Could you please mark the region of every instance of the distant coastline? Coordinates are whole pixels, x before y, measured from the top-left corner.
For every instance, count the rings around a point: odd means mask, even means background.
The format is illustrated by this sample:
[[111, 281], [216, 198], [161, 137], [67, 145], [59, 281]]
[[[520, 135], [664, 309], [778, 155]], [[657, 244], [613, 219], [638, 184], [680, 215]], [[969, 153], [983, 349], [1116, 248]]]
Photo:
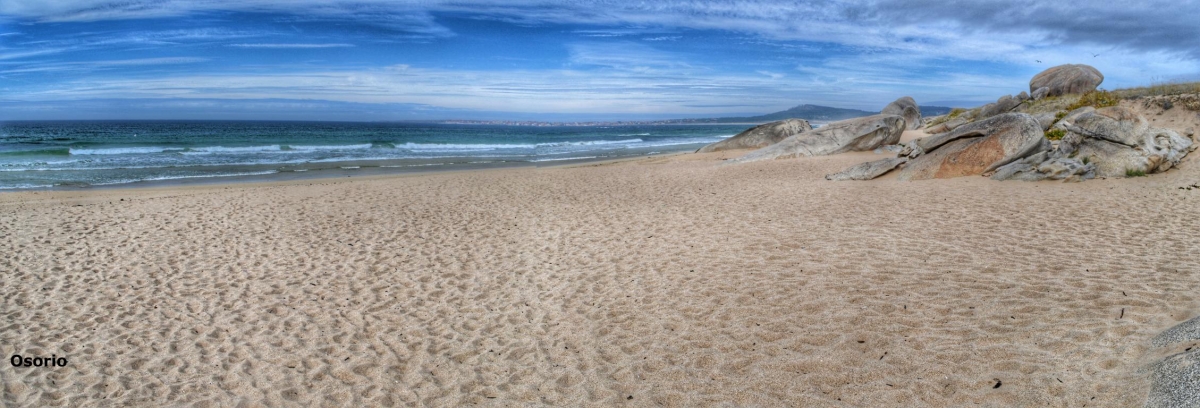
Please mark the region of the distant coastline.
[[[527, 126], [544, 127], [567, 126], [649, 126], [672, 125], [753, 125], [793, 118], [804, 119], [817, 124], [872, 115], [879, 113], [862, 110], [839, 108], [817, 105], [804, 104], [785, 110], [757, 116], [651, 120], [647, 121], [565, 121], [561, 122], [502, 120], [467, 120], [463, 119], [420, 121], [418, 123], [428, 123], [462, 125]], [[936, 116], [948, 113], [952, 108], [937, 106], [920, 106], [922, 116]]]

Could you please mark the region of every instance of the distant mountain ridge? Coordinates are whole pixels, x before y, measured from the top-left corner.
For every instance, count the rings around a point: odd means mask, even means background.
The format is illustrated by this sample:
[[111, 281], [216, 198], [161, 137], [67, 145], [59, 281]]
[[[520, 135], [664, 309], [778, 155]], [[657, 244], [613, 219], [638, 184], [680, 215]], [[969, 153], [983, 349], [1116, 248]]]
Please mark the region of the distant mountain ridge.
[[[698, 124], [751, 123], [765, 123], [794, 118], [820, 122], [830, 122], [873, 115], [880, 113], [854, 109], [840, 108], [817, 105], [803, 104], [786, 110], [757, 116], [655, 120], [649, 121], [603, 121], [569, 122], [511, 121], [451, 120], [435, 121], [439, 123], [462, 124], [482, 124], [524, 126], [592, 126]], [[927, 117], [948, 114], [952, 108], [937, 106], [919, 106], [922, 117]]]
[[[853, 109], [849, 109], [807, 104], [802, 104], [786, 110], [757, 116], [745, 117], [734, 117], [714, 118], [712, 123], [770, 122], [792, 118], [806, 119], [812, 121], [835, 121], [872, 115], [880, 113]], [[950, 112], [951, 108], [936, 106], [919, 106], [922, 117], [942, 115]]]

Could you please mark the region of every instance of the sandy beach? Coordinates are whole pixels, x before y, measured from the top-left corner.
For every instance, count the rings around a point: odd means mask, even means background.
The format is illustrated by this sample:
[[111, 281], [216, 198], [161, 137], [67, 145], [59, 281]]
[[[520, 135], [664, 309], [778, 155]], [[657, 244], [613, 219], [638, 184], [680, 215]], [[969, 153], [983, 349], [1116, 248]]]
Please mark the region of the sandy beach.
[[822, 175], [880, 156], [870, 152], [724, 166], [741, 152], [722, 152], [544, 169], [528, 168], [403, 176], [169, 188], [0, 194], [0, 269], [5, 270], [0, 291], [0, 354], [68, 358], [66, 367], [0, 368], [4, 405], [75, 406], [146, 405], [233, 406], [555, 405], [562, 406], [1135, 406], [1144, 403], [1148, 385], [1144, 371], [1150, 337], [1200, 312], [1195, 289], [1200, 283], [1200, 189], [1179, 189], [1200, 182], [1194, 161], [1155, 177], [1079, 182], [994, 182], [982, 176], [906, 183], [889, 176], [867, 182], [827, 182]]

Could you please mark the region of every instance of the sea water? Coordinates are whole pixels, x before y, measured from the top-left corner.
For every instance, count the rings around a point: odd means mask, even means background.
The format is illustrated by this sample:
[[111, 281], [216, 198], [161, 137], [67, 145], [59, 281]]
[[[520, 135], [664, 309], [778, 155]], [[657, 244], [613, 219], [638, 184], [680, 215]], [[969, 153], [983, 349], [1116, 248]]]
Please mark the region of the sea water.
[[574, 160], [595, 160], [694, 150], [706, 144], [719, 141], [745, 129], [744, 125], [574, 126], [516, 126], [403, 123], [160, 121], [60, 121], [52, 122], [0, 122], [0, 190], [101, 186], [168, 180], [219, 179], [234, 180], [285, 173], [326, 174], [330, 171], [340, 172], [418, 169], [449, 169], [569, 163]]

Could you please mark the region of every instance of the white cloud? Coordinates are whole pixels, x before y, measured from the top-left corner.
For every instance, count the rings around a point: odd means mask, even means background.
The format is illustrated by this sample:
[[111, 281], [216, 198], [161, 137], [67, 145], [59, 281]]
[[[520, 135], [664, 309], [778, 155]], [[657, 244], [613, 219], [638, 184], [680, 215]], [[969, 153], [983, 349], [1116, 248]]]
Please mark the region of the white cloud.
[[754, 71], [762, 75], [764, 75], [771, 78], [772, 79], [780, 79], [785, 77], [787, 75], [780, 73], [773, 72], [762, 70], [757, 70], [759, 71]]
[[3, 70], [0, 73], [7, 74], [42, 72], [73, 71], [88, 71], [98, 69], [122, 67], [188, 64], [209, 61], [209, 58], [187, 57], [165, 57], [161, 58], [152, 58], [74, 62], [42, 63], [25, 64], [21, 67]]
[[356, 45], [344, 43], [243, 43], [239, 44], [228, 44], [229, 47], [244, 48], [258, 48], [281, 49], [306, 49], [329, 48], [338, 48], [353, 47]]
[[677, 54], [634, 42], [586, 42], [569, 44], [570, 62], [576, 65], [585, 65], [600, 66], [614, 69], [631, 71], [646, 72], [667, 70], [676, 72], [692, 68], [685, 57]]

